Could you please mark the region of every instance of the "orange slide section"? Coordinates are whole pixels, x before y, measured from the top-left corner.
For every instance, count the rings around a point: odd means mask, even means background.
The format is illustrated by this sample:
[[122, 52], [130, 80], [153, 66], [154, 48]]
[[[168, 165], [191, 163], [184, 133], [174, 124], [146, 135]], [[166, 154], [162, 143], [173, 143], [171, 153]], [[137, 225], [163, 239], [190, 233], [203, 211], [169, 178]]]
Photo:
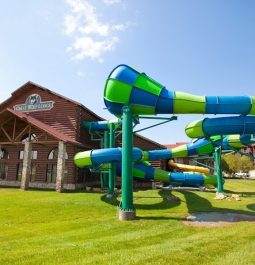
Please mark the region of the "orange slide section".
[[169, 160], [168, 165], [172, 168], [174, 168], [184, 172], [194, 172], [206, 174], [210, 174], [210, 170], [208, 168], [197, 166], [186, 165], [184, 164], [176, 163], [172, 160]]

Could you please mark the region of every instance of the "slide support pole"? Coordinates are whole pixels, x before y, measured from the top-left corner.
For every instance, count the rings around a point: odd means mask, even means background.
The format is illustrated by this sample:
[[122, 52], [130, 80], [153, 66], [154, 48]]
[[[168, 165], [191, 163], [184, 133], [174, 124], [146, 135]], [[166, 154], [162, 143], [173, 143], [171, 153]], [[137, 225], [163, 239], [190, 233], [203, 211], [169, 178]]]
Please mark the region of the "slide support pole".
[[215, 164], [215, 169], [217, 177], [217, 192], [218, 194], [222, 194], [223, 192], [223, 179], [221, 165], [221, 147], [216, 147], [218, 148], [215, 148], [214, 156]]
[[133, 161], [132, 153], [133, 145], [133, 120], [132, 113], [129, 106], [125, 105], [123, 108], [123, 124], [122, 131], [123, 129], [122, 138], [122, 201], [121, 206], [119, 210], [119, 220], [131, 220], [135, 219], [136, 214], [133, 203], [133, 173], [132, 175]]
[[[104, 172], [102, 173], [101, 174], [101, 189], [107, 189], [108, 187], [108, 180], [109, 174]], [[108, 131], [104, 131], [103, 138], [103, 148], [108, 148], [109, 146], [109, 138]]]
[[[109, 164], [109, 188], [108, 195], [109, 197], [114, 195], [115, 188], [116, 170], [116, 165], [114, 162]], [[115, 146], [115, 138], [114, 125], [112, 122], [110, 125], [110, 137], [109, 146], [110, 148], [114, 148]]]

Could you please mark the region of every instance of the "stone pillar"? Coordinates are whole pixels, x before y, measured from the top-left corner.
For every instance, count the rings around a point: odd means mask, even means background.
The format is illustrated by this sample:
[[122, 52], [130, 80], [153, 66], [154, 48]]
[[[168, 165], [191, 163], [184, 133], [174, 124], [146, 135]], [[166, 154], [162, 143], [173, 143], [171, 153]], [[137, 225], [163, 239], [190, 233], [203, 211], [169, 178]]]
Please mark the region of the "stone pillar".
[[63, 192], [64, 177], [65, 173], [65, 162], [66, 144], [62, 141], [60, 141], [58, 145], [58, 153], [57, 168], [57, 172], [56, 187], [56, 191], [59, 192]]
[[32, 146], [31, 142], [26, 142], [25, 145], [24, 150], [23, 167], [22, 172], [22, 176], [20, 188], [23, 190], [27, 190], [29, 188], [29, 184], [31, 169], [31, 162]]

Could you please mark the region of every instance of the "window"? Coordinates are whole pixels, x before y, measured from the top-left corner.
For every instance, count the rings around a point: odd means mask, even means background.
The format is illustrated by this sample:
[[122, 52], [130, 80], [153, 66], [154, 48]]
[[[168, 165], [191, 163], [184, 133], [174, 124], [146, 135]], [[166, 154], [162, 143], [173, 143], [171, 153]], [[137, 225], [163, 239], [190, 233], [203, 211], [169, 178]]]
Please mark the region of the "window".
[[57, 170], [57, 165], [55, 164], [47, 164], [46, 181], [49, 183], [54, 183], [56, 182]]
[[24, 143], [31, 141], [33, 141], [37, 139], [37, 138], [36, 134], [32, 133], [29, 138], [29, 134], [26, 134], [22, 137], [21, 142]]
[[35, 181], [36, 177], [36, 164], [33, 164], [32, 162], [31, 166], [30, 177], [30, 181], [33, 182]]
[[[16, 180], [19, 181], [21, 181], [22, 177], [23, 163], [18, 163], [17, 166]], [[33, 164], [31, 164], [30, 175], [30, 180], [31, 182], [35, 181], [36, 175], [36, 164], [31, 163]]]
[[23, 164], [22, 163], [18, 163], [17, 166], [16, 180], [19, 181], [21, 181], [22, 175]]
[[[16, 179], [17, 181], [21, 181], [22, 177], [23, 162], [21, 162], [17, 164]], [[30, 176], [30, 180], [31, 182], [35, 181], [36, 175], [36, 169], [37, 165], [35, 163], [31, 163]], [[36, 160], [37, 158], [37, 154], [38, 154], [37, 150], [32, 150], [31, 153], [31, 158], [32, 160]], [[23, 160], [24, 158], [24, 150], [20, 150], [19, 153], [18, 159]]]
[[9, 153], [4, 149], [0, 149], [0, 159], [9, 159]]
[[[58, 150], [59, 149], [55, 148], [51, 150], [48, 156], [48, 160], [56, 160], [58, 157]], [[68, 159], [68, 155], [66, 151], [65, 155], [65, 159]]]
[[[48, 155], [48, 161], [49, 159], [46, 169], [46, 181], [49, 183], [54, 183], [56, 182], [57, 172], [57, 164], [58, 154], [58, 150], [59, 149], [55, 148], [51, 150]], [[65, 170], [65, 181], [67, 178], [67, 170]], [[65, 159], [68, 159], [68, 155], [69, 154], [65, 153]]]
[[84, 183], [88, 180], [90, 180], [92, 175], [90, 170], [87, 168], [77, 168], [77, 183]]
[[58, 156], [58, 152], [57, 148], [53, 149], [52, 149], [48, 156], [48, 159], [51, 160], [56, 160]]
[[[37, 150], [32, 150], [31, 155], [31, 159], [33, 160], [37, 159]], [[22, 151], [19, 151], [19, 159], [23, 160], [24, 158], [24, 150], [20, 150]]]
[[3, 161], [9, 159], [9, 154], [6, 149], [2, 149], [4, 148], [0, 149], [0, 178], [1, 180], [5, 180], [7, 179], [8, 165]]
[[2, 163], [0, 163], [0, 178], [1, 180], [5, 180], [7, 178], [8, 166], [6, 164]]

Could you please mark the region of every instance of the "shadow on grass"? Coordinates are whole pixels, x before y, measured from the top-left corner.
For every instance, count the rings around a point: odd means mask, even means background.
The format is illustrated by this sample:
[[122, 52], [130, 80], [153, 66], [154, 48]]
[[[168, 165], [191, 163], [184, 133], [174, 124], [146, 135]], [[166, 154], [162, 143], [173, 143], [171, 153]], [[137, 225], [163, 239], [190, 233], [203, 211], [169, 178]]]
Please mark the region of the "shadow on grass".
[[255, 196], [255, 192], [239, 192], [230, 190], [224, 189], [224, 192], [234, 194], [240, 195], [242, 197], [251, 197]]
[[108, 204], [115, 206], [119, 206], [120, 204], [120, 200], [117, 199], [119, 198], [115, 196], [109, 197], [107, 197], [107, 194], [103, 194], [101, 197], [101, 201], [102, 201]]
[[248, 204], [246, 207], [251, 210], [254, 211], [255, 211], [255, 203], [251, 204]]
[[[135, 196], [134, 199], [134, 205], [136, 210], [155, 210], [170, 209], [180, 205], [181, 201], [179, 200], [169, 200], [170, 197], [171, 199], [171, 192], [169, 191], [163, 190], [159, 190], [158, 192], [159, 196]], [[174, 220], [181, 221], [185, 220], [183, 218], [163, 216], [136, 216], [136, 220]], [[114, 206], [120, 206], [121, 198], [115, 197], [115, 196], [108, 198], [107, 195], [103, 195], [102, 197], [101, 195], [101, 200], [105, 202]], [[152, 204], [147, 204], [137, 203], [136, 199], [156, 199], [160, 200], [160, 202]]]
[[[169, 196], [171, 196], [171, 192], [164, 190], [159, 190], [158, 195], [159, 193], [159, 197], [153, 196], [154, 197], [150, 196], [135, 196], [134, 199], [134, 205], [137, 210], [141, 209], [144, 210], [150, 210], [169, 209], [175, 207], [179, 205], [180, 205], [181, 201], [177, 200], [169, 200]], [[105, 202], [114, 206], [119, 206], [121, 201], [120, 198], [117, 198], [114, 196], [110, 198], [107, 197], [107, 195], [103, 195], [102, 197], [101, 195], [101, 200]], [[160, 202], [152, 204], [141, 204], [136, 201], [139, 199], [158, 199], [161, 201]]]
[[171, 220], [182, 221], [186, 220], [186, 218], [176, 217], [160, 216], [137, 216], [136, 219], [139, 220]]
[[[189, 213], [200, 212], [227, 212], [247, 214], [252, 215], [251, 210], [255, 212], [255, 204], [250, 204], [245, 207], [251, 211], [247, 211], [238, 209], [238, 210], [231, 208], [225, 208], [215, 207], [211, 204], [210, 200], [204, 198], [198, 195], [197, 193], [189, 191], [184, 191], [178, 190], [179, 193], [183, 194], [185, 200], [181, 202], [185, 202]], [[168, 199], [169, 195], [171, 196], [171, 192], [166, 190], [159, 190], [158, 195], [159, 193], [160, 197], [152, 196], [145, 197], [134, 196], [134, 203], [136, 210], [157, 210], [170, 209], [176, 207], [180, 205], [181, 201], [174, 201]], [[119, 198], [113, 197], [109, 198], [105, 195], [101, 195], [101, 200], [105, 202], [114, 206], [119, 206], [121, 201], [120, 196]], [[152, 204], [147, 204], [137, 203], [136, 199], [146, 199], [150, 199], [154, 198], [160, 200], [160, 202]], [[139, 219], [171, 219], [171, 217], [157, 216], [151, 217], [142, 217]]]
[[[254, 215], [255, 213], [251, 213], [250, 211], [247, 211], [239, 209], [227, 208], [214, 207], [209, 200], [204, 198], [193, 192], [187, 191], [177, 191], [180, 192], [185, 198], [185, 199], [188, 210], [189, 213], [200, 212], [221, 212], [238, 213], [250, 215]], [[246, 206], [249, 210], [255, 211], [255, 204], [250, 204]]]
[[135, 205], [136, 209], [151, 210], [157, 210], [170, 209], [176, 207], [181, 204], [181, 201], [179, 200], [171, 200], [171, 192], [166, 190], [159, 190], [158, 193], [160, 197], [156, 197], [160, 200], [158, 203], [150, 204], [140, 204], [135, 201], [137, 199], [146, 199], [146, 197], [134, 197]]

